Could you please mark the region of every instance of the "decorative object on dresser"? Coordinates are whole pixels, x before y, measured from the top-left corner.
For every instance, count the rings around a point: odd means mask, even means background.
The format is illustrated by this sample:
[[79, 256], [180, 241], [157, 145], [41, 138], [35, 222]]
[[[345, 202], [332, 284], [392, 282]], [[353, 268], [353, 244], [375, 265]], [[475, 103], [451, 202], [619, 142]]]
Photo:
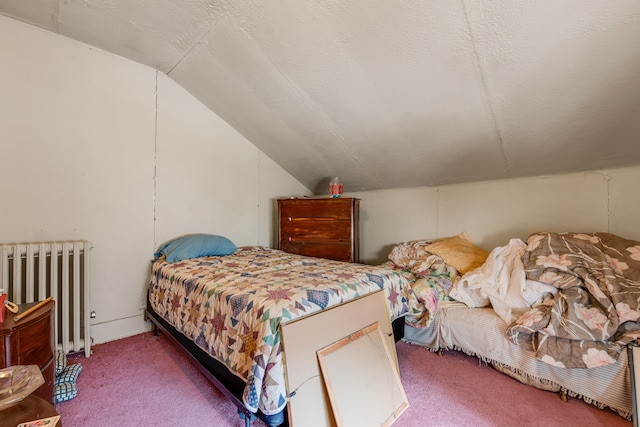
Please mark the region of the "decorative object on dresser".
[[0, 368], [21, 365], [37, 365], [42, 373], [45, 383], [32, 393], [48, 402], [53, 402], [54, 376], [55, 372], [54, 349], [54, 326], [53, 311], [55, 304], [54, 300], [48, 299], [38, 303], [18, 304], [19, 310], [17, 316], [8, 315], [0, 325]]
[[28, 396], [45, 382], [42, 373], [37, 365], [16, 365], [0, 369], [0, 412], [16, 404], [23, 399]]
[[350, 262], [359, 262], [359, 240], [358, 233], [359, 211], [359, 199], [353, 198], [291, 198], [278, 200], [279, 229], [278, 234], [278, 249], [291, 253], [308, 256]]

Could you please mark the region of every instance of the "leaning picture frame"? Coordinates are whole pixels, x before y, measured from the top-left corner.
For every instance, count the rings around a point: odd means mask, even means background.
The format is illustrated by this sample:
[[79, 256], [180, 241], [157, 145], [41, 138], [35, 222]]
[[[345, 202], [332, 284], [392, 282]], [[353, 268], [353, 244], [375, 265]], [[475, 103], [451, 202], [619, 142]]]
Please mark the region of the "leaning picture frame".
[[394, 363], [394, 358], [389, 351], [377, 322], [376, 322], [324, 348], [317, 351], [318, 358], [323, 378], [335, 418], [335, 422], [338, 427], [346, 427], [356, 425], [373, 425], [388, 427], [407, 409], [409, 403]]

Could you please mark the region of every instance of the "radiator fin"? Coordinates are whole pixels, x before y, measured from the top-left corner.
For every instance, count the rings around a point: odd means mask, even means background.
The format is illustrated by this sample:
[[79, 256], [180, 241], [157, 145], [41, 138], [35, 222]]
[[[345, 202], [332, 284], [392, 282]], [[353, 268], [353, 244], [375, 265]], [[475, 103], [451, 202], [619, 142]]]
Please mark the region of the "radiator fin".
[[66, 354], [84, 349], [86, 358], [90, 356], [91, 339], [90, 334], [89, 276], [91, 242], [85, 241], [61, 241], [58, 242], [22, 243], [0, 244], [0, 286], [8, 295], [9, 300], [19, 304], [39, 301], [51, 296], [55, 301], [55, 337], [58, 348]]

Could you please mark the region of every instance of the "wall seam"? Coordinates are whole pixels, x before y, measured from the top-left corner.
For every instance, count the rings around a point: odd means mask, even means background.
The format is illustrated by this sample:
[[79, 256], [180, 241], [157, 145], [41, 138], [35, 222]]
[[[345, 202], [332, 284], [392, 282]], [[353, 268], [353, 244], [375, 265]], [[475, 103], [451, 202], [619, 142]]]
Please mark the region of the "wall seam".
[[611, 191], [611, 182], [613, 178], [610, 174], [602, 170], [594, 171], [585, 172], [584, 176], [594, 173], [601, 176], [605, 183], [605, 194], [606, 202], [605, 200], [606, 208], [606, 232], [611, 233], [612, 210]]
[[611, 182], [611, 176], [607, 174], [606, 176], [605, 174], [606, 189], [607, 201], [607, 232], [611, 234], [611, 214], [612, 216], [611, 209], [611, 188], [610, 190]]
[[257, 158], [257, 202], [256, 200], [258, 219], [257, 223], [256, 238], [256, 242], [259, 246], [260, 242], [261, 220], [262, 213], [261, 210], [261, 184], [260, 186], [261, 178], [261, 161], [260, 154], [259, 150], [256, 150]]
[[159, 71], [156, 69], [155, 78], [155, 87], [154, 91], [155, 99], [154, 122], [154, 156], [153, 179], [153, 248], [152, 252], [155, 252], [155, 248], [157, 247], [156, 226], [157, 219], [156, 215], [157, 211], [157, 161], [158, 157], [157, 152], [158, 120], [158, 75]]
[[437, 237], [441, 237], [441, 223], [440, 219], [441, 213], [440, 189], [442, 187], [438, 186], [436, 189], [436, 196], [437, 194], [436, 201], [437, 205], [436, 220], [437, 233]]

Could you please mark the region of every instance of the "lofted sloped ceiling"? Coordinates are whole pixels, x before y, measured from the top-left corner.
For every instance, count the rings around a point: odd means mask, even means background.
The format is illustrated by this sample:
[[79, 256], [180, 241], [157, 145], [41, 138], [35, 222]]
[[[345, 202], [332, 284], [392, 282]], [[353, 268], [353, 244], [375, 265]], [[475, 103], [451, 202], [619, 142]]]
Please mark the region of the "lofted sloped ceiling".
[[340, 175], [348, 191], [436, 185], [580, 171], [640, 164], [640, 0], [561, 0], [461, 0], [457, 1], [321, 0], [0, 0], [1, 13], [158, 69], [177, 82], [310, 189], [323, 194], [328, 178]]

